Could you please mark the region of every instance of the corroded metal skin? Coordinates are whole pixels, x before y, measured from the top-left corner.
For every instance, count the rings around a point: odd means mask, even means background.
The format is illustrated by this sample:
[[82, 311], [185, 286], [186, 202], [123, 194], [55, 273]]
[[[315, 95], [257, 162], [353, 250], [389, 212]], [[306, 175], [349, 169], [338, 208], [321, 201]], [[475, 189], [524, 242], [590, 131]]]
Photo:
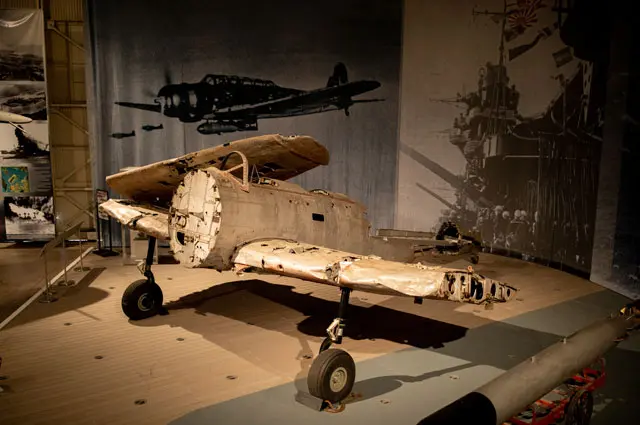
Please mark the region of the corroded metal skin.
[[446, 300], [471, 303], [502, 302], [510, 300], [516, 292], [512, 287], [484, 277], [472, 271], [435, 267], [384, 260], [375, 256], [365, 256], [298, 242], [277, 239], [257, 241], [243, 245], [234, 256], [233, 261], [238, 267], [248, 266], [280, 274], [331, 285], [348, 287], [352, 289], [382, 294]]
[[306, 136], [293, 136], [287, 137], [276, 134], [257, 136], [239, 140], [194, 152], [175, 158], [139, 167], [135, 167], [107, 177], [106, 181], [109, 187], [122, 196], [132, 200], [143, 202], [160, 202], [164, 204], [170, 202], [176, 189], [189, 171], [196, 169], [205, 169], [211, 167], [220, 167], [225, 160], [228, 167], [232, 167], [240, 163], [237, 155], [224, 160], [233, 151], [241, 151], [251, 165], [256, 167], [262, 176], [286, 180], [321, 165], [329, 164], [329, 151], [313, 138]]
[[263, 179], [259, 184], [251, 183], [244, 189], [242, 181], [230, 173], [214, 168], [191, 171], [179, 186], [173, 198], [170, 212], [169, 227], [170, 244], [176, 258], [186, 267], [208, 267], [223, 270], [232, 268], [232, 257], [237, 247], [249, 241], [268, 238], [277, 238], [301, 241], [329, 248], [360, 252], [365, 252], [369, 233], [369, 223], [364, 218], [364, 207], [346, 197], [326, 192], [309, 192], [294, 184], [271, 179]]
[[[510, 300], [516, 292], [512, 287], [486, 278], [468, 270], [424, 266], [434, 255], [475, 249], [473, 244], [460, 238], [448, 241], [431, 239], [427, 233], [387, 230], [372, 237], [364, 206], [344, 195], [320, 190], [309, 191], [295, 184], [265, 176], [280, 175], [289, 178], [328, 161], [328, 152], [312, 138], [301, 136], [286, 138], [274, 134], [235, 142], [182, 157], [126, 171], [107, 179], [111, 187], [131, 197], [131, 201], [111, 200], [99, 205], [100, 209], [131, 228], [168, 241], [175, 257], [183, 266], [229, 270], [235, 267], [248, 267], [328, 284], [377, 293], [478, 303]], [[243, 150], [229, 151], [234, 146]]]
[[168, 214], [168, 210], [166, 210], [148, 205], [142, 205], [132, 201], [127, 201], [110, 199], [99, 205], [99, 209], [111, 216], [124, 225], [132, 229], [149, 235], [161, 240], [169, 240]]

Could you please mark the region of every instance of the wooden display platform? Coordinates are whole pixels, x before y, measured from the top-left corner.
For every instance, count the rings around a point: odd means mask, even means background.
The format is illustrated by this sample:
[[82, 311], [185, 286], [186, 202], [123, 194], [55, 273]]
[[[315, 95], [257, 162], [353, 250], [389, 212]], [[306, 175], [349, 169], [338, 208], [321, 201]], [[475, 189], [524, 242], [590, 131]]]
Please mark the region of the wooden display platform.
[[[70, 275], [70, 279], [78, 279], [78, 285], [58, 291], [59, 301], [52, 304], [33, 303], [0, 333], [0, 356], [3, 360], [1, 375], [0, 412], [2, 424], [165, 424], [199, 409], [304, 378], [313, 358], [317, 353], [326, 328], [335, 315], [340, 294], [336, 288], [286, 278], [247, 274], [242, 276], [199, 269], [186, 269], [178, 265], [154, 265], [153, 271], [164, 292], [169, 315], [129, 323], [121, 311], [120, 298], [127, 285], [141, 276], [135, 267], [123, 266], [121, 258], [88, 256], [85, 263], [91, 270], [86, 277]], [[600, 291], [600, 287], [562, 272], [515, 260], [483, 254], [476, 271], [520, 287], [518, 299], [508, 304], [496, 304], [493, 309], [441, 301], [426, 301], [421, 305], [413, 304], [413, 299], [389, 297], [353, 292], [346, 337], [342, 346], [358, 363], [411, 347], [430, 348], [461, 338], [470, 330]], [[288, 406], [296, 402], [294, 390], [288, 398], [276, 402]], [[303, 408], [316, 415], [327, 414]]]

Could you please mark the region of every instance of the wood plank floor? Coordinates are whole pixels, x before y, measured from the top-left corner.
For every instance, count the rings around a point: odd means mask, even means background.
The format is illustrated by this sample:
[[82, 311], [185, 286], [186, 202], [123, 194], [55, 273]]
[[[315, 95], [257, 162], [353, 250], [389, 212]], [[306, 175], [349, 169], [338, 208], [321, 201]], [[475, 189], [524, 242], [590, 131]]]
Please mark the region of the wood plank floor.
[[[44, 260], [39, 256], [43, 244], [4, 244], [0, 245], [0, 322], [7, 318], [20, 306], [45, 285], [45, 275]], [[71, 262], [80, 255], [78, 246], [72, 246], [67, 249], [66, 253], [61, 247], [55, 248], [47, 255], [47, 271], [48, 279], [53, 279], [65, 266], [65, 254], [67, 263]], [[89, 247], [85, 246], [83, 250]]]
[[[1, 375], [6, 378], [0, 382], [0, 424], [164, 424], [193, 410], [275, 386], [305, 376], [312, 360], [304, 357], [317, 353], [325, 328], [336, 314], [339, 291], [335, 288], [286, 278], [236, 274], [184, 268], [177, 265], [156, 265], [153, 270], [163, 289], [170, 314], [138, 322], [128, 322], [120, 310], [120, 297], [127, 285], [141, 276], [134, 266], [121, 266], [121, 259], [90, 256], [85, 264], [92, 268], [87, 274], [74, 273], [72, 278], [79, 282], [77, 287], [59, 289], [60, 300], [52, 304], [34, 303], [0, 333]], [[426, 300], [423, 305], [414, 305], [411, 299], [378, 296], [359, 292], [353, 294], [344, 348], [358, 361], [399, 350], [409, 345], [425, 348], [464, 336], [465, 330], [603, 290], [598, 286], [561, 272], [507, 258], [484, 255], [476, 269], [486, 275], [520, 287], [517, 300], [486, 310], [477, 306]]]

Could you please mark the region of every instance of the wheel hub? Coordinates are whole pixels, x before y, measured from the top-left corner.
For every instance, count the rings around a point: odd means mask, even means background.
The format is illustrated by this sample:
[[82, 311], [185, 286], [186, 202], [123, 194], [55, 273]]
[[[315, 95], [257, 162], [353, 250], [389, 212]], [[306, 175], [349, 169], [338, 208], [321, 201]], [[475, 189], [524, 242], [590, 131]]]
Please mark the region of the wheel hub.
[[154, 304], [153, 298], [148, 294], [144, 294], [139, 297], [139, 298], [137, 303], [138, 307], [141, 311], [148, 311], [152, 309]]
[[331, 375], [329, 383], [330, 387], [333, 392], [338, 392], [342, 390], [346, 384], [348, 380], [348, 374], [347, 370], [343, 367], [338, 367]]

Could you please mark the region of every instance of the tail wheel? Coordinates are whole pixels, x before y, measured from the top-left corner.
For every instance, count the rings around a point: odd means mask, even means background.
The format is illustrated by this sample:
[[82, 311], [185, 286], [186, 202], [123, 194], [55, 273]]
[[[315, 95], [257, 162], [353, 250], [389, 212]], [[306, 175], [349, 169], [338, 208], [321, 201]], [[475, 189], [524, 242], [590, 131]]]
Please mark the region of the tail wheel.
[[352, 357], [345, 351], [338, 349], [327, 349], [319, 354], [314, 361], [310, 369], [308, 376], [308, 386], [310, 394], [325, 401], [336, 403], [342, 401], [351, 394], [355, 380], [355, 363]]
[[161, 289], [157, 284], [146, 279], [142, 279], [134, 282], [127, 287], [122, 297], [122, 310], [127, 317], [132, 320], [142, 320], [157, 315], [162, 307], [163, 301], [163, 294]]

